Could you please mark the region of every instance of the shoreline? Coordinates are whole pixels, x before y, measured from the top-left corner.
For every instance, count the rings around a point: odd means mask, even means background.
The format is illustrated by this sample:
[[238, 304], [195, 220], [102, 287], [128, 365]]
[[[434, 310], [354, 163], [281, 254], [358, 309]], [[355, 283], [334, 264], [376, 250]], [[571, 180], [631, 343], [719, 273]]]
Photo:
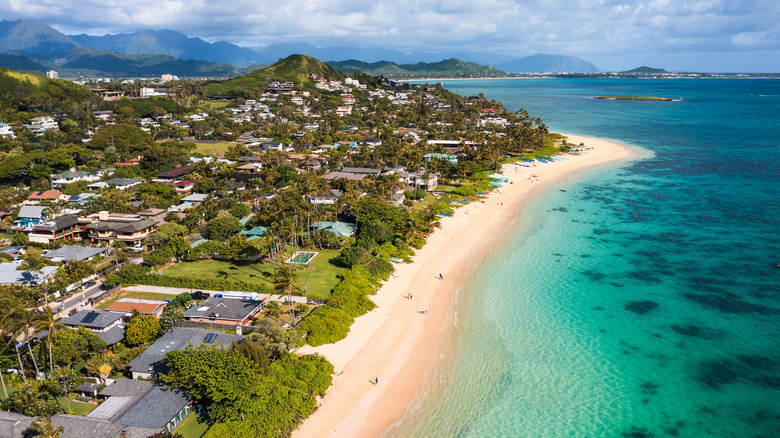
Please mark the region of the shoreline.
[[[347, 337], [339, 342], [318, 347], [305, 346], [298, 350], [299, 354], [319, 353], [334, 365], [335, 373], [332, 385], [321, 400], [318, 408], [293, 434], [296, 438], [321, 436], [356, 437], [378, 436], [388, 431], [416, 405], [421, 405], [431, 393], [431, 385], [439, 380], [438, 372], [443, 366], [443, 354], [450, 346], [456, 319], [456, 294], [471, 274], [512, 230], [511, 224], [520, 218], [522, 209], [532, 197], [542, 195], [556, 183], [573, 174], [599, 167], [607, 163], [627, 162], [639, 157], [638, 149], [609, 140], [564, 134], [572, 144], [583, 143], [593, 149], [579, 156], [572, 155], [551, 163], [538, 164], [531, 168], [505, 165], [503, 176], [511, 181], [481, 200], [459, 208], [453, 216], [441, 218], [442, 227], [430, 236], [425, 246], [416, 252], [412, 263], [396, 264], [395, 278], [387, 280], [372, 298], [377, 305], [376, 309], [356, 319]], [[445, 276], [443, 280], [435, 278], [440, 272]], [[414, 298], [408, 300], [405, 295], [411, 292]]]

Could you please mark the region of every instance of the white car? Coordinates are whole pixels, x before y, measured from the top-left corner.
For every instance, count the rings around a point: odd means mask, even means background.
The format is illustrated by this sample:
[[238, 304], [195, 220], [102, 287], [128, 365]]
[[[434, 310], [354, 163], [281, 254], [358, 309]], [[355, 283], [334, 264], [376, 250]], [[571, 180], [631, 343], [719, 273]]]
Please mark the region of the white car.
[[129, 249], [135, 251], [142, 251], [144, 250], [144, 246], [140, 245], [133, 245], [135, 246], [130, 246]]

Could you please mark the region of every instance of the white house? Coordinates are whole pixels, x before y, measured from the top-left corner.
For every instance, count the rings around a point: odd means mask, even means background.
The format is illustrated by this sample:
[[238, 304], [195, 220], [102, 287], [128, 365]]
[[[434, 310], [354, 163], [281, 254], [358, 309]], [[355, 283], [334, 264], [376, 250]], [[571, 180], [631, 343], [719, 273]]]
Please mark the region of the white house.
[[338, 117], [343, 117], [352, 113], [353, 106], [340, 106], [336, 109], [336, 113]]
[[12, 132], [11, 127], [9, 124], [0, 122], [0, 137], [5, 137], [9, 136], [11, 139], [15, 139], [15, 135], [13, 131]]

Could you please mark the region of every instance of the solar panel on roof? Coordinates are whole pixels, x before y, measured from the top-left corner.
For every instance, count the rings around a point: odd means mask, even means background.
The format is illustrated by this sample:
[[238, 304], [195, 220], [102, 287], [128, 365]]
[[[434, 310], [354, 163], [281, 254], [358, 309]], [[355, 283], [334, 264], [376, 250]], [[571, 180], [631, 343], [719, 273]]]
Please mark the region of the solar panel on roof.
[[90, 312], [83, 318], [82, 322], [85, 323], [91, 323], [97, 318], [98, 314], [97, 312]]
[[217, 334], [207, 334], [205, 338], [205, 343], [213, 343], [215, 339], [217, 336]]

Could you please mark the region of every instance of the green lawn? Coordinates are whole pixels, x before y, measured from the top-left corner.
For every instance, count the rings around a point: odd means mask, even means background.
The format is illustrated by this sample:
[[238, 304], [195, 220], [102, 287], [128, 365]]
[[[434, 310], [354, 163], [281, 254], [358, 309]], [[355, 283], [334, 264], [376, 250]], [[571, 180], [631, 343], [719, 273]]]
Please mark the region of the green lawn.
[[[76, 415], [84, 416], [93, 410], [99, 405], [96, 404], [84, 403], [72, 400], [70, 402], [70, 408], [76, 412]], [[56, 398], [63, 408], [63, 409], [67, 409], [66, 401], [64, 395]], [[9, 395], [14, 393], [18, 391], [18, 387], [14, 386], [6, 385], [6, 388], [9, 394]], [[0, 400], [5, 400], [5, 395], [0, 388]]]
[[[194, 262], [184, 262], [173, 265], [164, 270], [163, 275], [193, 277], [209, 277], [224, 278], [252, 283], [261, 283], [272, 287], [272, 281], [274, 273], [273, 264], [269, 262], [263, 263], [237, 263], [213, 260], [206, 260]], [[306, 290], [306, 295], [315, 298], [327, 298], [335, 285], [341, 280], [337, 276], [347, 269], [333, 265], [330, 261], [340, 254], [340, 250], [314, 250], [319, 253], [310, 263], [312, 267], [311, 275]], [[309, 266], [295, 265], [303, 268], [296, 271], [297, 275], [296, 285], [302, 289], [309, 273]]]
[[237, 144], [236, 142], [221, 141], [219, 142], [206, 142], [195, 140], [191, 142], [196, 143], [196, 152], [198, 152], [205, 155], [221, 157], [225, 154], [229, 146]]
[[199, 438], [206, 433], [209, 427], [206, 423], [200, 421], [200, 415], [195, 412], [191, 412], [179, 426], [173, 432], [176, 433], [181, 434], [183, 438]]
[[174, 298], [176, 295], [148, 292], [121, 291], [96, 307], [98, 309], [105, 309], [120, 298], [128, 298], [148, 300], [163, 301], [170, 298]]

